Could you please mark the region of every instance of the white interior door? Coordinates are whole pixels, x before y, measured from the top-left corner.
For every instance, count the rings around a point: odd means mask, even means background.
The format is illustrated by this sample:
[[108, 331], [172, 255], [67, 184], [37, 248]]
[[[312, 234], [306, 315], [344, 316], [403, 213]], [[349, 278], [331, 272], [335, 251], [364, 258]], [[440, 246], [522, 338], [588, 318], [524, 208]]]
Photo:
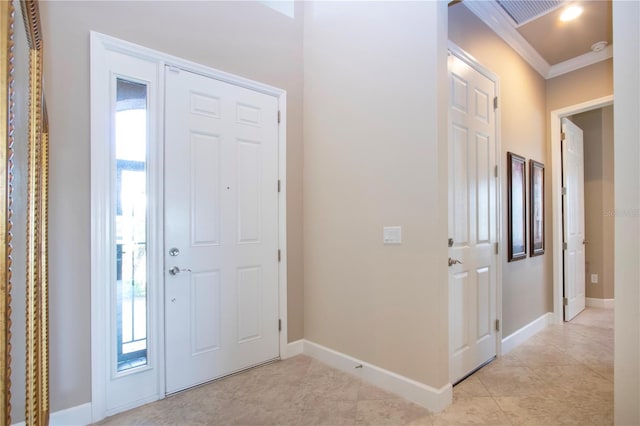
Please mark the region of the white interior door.
[[496, 330], [494, 325], [497, 318], [496, 301], [497, 276], [496, 271], [497, 256], [493, 247], [497, 240], [497, 194], [498, 180], [496, 176], [496, 126], [494, 104], [496, 93], [495, 83], [452, 53], [449, 57], [450, 91], [449, 169], [449, 290], [450, 340], [450, 381], [455, 383], [486, 362], [496, 356]]
[[168, 68], [166, 73], [165, 162], [165, 272], [166, 392], [172, 393], [278, 357], [279, 353], [278, 301], [278, 213], [277, 98], [176, 68]]
[[585, 246], [584, 197], [584, 165], [583, 134], [582, 130], [569, 120], [563, 117], [562, 122], [562, 130], [564, 137], [562, 141], [563, 199], [564, 271], [564, 320], [569, 321], [585, 308]]

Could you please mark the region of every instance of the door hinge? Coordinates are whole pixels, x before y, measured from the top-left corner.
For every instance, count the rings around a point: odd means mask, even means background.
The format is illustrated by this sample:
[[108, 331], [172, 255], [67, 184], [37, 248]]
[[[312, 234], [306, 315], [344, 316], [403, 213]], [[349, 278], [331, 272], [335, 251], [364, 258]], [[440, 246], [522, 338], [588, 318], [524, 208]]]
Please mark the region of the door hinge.
[[498, 109], [498, 97], [496, 96], [493, 101], [494, 110]]
[[563, 243], [563, 250], [567, 250], [568, 248], [568, 243], [564, 242]]
[[568, 306], [568, 298], [564, 297], [566, 298], [563, 298], [563, 302], [564, 306]]
[[561, 132], [561, 139], [563, 142], [566, 138], [566, 134], [565, 132]]
[[498, 167], [496, 164], [494, 167], [494, 175], [497, 179], [498, 175]]
[[282, 261], [281, 260], [281, 251], [282, 250], [278, 249], [278, 256], [277, 254], [278, 262]]
[[180, 73], [180, 68], [177, 67], [172, 65], [167, 65], [168, 70], [171, 72], [176, 73]]
[[282, 323], [281, 319], [278, 319], [278, 331], [281, 331], [282, 329]]
[[501, 320], [497, 319], [495, 321], [495, 331], [500, 331], [500, 321]]
[[496, 255], [499, 254], [498, 247], [498, 242], [495, 242], [494, 245], [494, 250]]
[[280, 193], [281, 191], [281, 182], [279, 179], [277, 182], [277, 192]]
[[562, 187], [562, 195], [567, 195], [567, 189], [566, 187]]
[[281, 121], [281, 113], [278, 109], [277, 116], [277, 123], [280, 123]]

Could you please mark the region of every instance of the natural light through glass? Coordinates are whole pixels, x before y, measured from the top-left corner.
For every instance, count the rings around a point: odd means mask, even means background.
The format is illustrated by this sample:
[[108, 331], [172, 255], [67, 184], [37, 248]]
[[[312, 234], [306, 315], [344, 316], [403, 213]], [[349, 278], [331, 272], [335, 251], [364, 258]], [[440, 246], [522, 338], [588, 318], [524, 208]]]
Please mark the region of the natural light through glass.
[[122, 371], [147, 364], [147, 172], [146, 168], [147, 146], [147, 85], [119, 79], [117, 83], [115, 125], [115, 182], [116, 204], [115, 208], [116, 254], [116, 283], [117, 371]]

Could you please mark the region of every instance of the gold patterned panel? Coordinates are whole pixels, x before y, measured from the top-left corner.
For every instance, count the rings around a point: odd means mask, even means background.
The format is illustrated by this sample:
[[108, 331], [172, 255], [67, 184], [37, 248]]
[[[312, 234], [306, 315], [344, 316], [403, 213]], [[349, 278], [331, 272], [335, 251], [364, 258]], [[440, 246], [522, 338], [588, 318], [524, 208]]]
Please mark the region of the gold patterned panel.
[[21, 5], [30, 51], [29, 117], [27, 189], [27, 200], [26, 313], [26, 377], [25, 424], [30, 425], [46, 425], [49, 421], [48, 381], [48, 346], [47, 241], [47, 198], [46, 193], [48, 181], [48, 133], [43, 92], [43, 53], [38, 3], [34, 0], [23, 0]]
[[[3, 136], [3, 145], [0, 149], [0, 264], [0, 331], [0, 425], [11, 425], [11, 311], [12, 269], [24, 266], [12, 264], [12, 243], [26, 237], [26, 331], [25, 424], [30, 425], [46, 425], [49, 421], [48, 316], [48, 241], [47, 237], [48, 175], [48, 125], [43, 93], [43, 47], [38, 4], [37, 0], [21, 0], [20, 4], [29, 48], [29, 52], [15, 52], [14, 31], [23, 31], [15, 20], [15, 12], [13, 1], [0, 1], [0, 58], [2, 62], [0, 92], [0, 132]], [[14, 177], [13, 147], [16, 139], [14, 134], [15, 100], [28, 98], [29, 123], [26, 138], [28, 145], [28, 169], [14, 171], [27, 177], [27, 210], [16, 213], [27, 215], [27, 235], [12, 235]], [[29, 96], [17, 96], [13, 84], [15, 58], [17, 54], [29, 54]]]
[[1, 2], [0, 7], [0, 60], [2, 67], [0, 71], [0, 100], [0, 133], [2, 137], [2, 146], [0, 150], [0, 272], [2, 278], [0, 282], [0, 424], [7, 425], [11, 424], [11, 344], [11, 253], [12, 243], [11, 239], [12, 215], [11, 207], [12, 173], [12, 155], [14, 122], [13, 91], [13, 43], [14, 11], [13, 2]]

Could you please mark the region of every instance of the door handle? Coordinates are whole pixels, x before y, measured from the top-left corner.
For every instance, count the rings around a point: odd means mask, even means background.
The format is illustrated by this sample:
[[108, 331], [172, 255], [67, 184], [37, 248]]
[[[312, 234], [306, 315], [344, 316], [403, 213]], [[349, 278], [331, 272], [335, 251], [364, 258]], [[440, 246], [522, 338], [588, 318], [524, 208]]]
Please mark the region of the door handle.
[[182, 269], [177, 266], [172, 266], [168, 271], [170, 275], [174, 276], [181, 272], [191, 272], [191, 269]]
[[448, 262], [448, 266], [450, 267], [456, 264], [461, 264], [464, 263], [457, 259], [453, 259], [450, 257], [449, 256]]

